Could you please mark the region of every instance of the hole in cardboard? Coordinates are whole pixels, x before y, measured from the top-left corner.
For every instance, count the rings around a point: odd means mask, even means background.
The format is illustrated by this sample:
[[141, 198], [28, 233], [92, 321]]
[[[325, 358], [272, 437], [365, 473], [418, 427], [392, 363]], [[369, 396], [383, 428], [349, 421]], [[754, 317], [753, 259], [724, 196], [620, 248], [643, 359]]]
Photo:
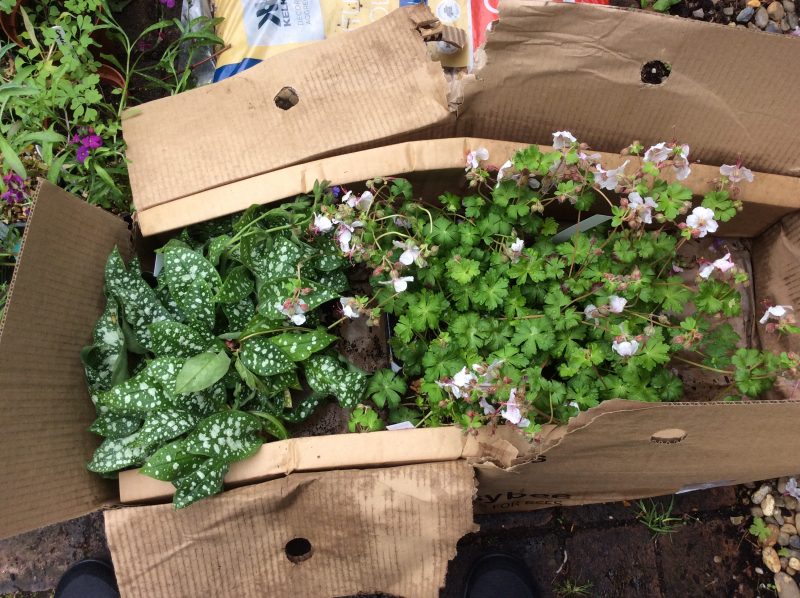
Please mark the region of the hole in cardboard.
[[651, 443], [672, 444], [678, 443], [685, 439], [688, 433], [685, 430], [674, 428], [676, 429], [665, 429], [654, 433], [651, 437]]
[[310, 558], [313, 553], [313, 548], [309, 540], [305, 538], [294, 538], [287, 543], [285, 547], [285, 552], [288, 560], [294, 563], [300, 563]]
[[643, 65], [641, 72], [641, 78], [642, 82], [647, 84], [658, 85], [664, 82], [669, 76], [671, 72], [671, 69], [670, 65], [661, 61], [650, 61]]
[[288, 110], [294, 106], [299, 102], [299, 97], [296, 91], [290, 87], [283, 87], [274, 98], [275, 105], [282, 110]]

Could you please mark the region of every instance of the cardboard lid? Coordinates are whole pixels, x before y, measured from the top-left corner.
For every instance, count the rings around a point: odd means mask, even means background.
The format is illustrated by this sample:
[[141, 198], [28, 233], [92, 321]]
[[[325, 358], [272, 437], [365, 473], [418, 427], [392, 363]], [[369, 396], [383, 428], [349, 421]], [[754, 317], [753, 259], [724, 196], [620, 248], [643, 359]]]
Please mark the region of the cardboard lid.
[[[787, 123], [795, 109], [800, 69], [769, 70], [764, 64], [800, 64], [800, 44], [786, 36], [774, 36], [642, 11], [627, 11], [595, 6], [503, 0], [500, 22], [486, 44], [487, 64], [473, 76], [455, 80], [464, 97], [452, 99], [455, 112], [448, 111], [448, 91], [439, 64], [431, 61], [416, 24], [431, 15], [423, 5], [402, 9], [346, 35], [281, 54], [223, 82], [139, 106], [127, 112], [124, 124], [134, 201], [140, 211], [210, 189], [322, 157], [408, 140], [464, 136], [548, 144], [553, 130], [568, 129], [598, 150], [618, 152], [637, 138], [646, 144], [675, 138], [692, 146], [691, 159], [714, 165], [735, 160], [739, 153], [748, 167], [764, 172], [800, 176], [800, 139]], [[657, 60], [669, 65], [669, 76], [657, 85], [642, 82], [643, 65]], [[272, 100], [287, 85], [296, 91], [300, 102], [284, 112]]]
[[[121, 595], [175, 598], [205, 596], [328, 598], [334, 596], [381, 592], [398, 596], [438, 598], [449, 560], [455, 556], [457, 541], [464, 535], [477, 529], [472, 517], [472, 500], [475, 490], [472, 467], [462, 460], [376, 469], [293, 474], [282, 479], [234, 490], [199, 502], [178, 512], [170, 504], [112, 510], [105, 513], [106, 529]], [[287, 556], [287, 544], [297, 538], [310, 542], [310, 557], [294, 563]]]
[[115, 498], [115, 483], [104, 480], [82, 467], [100, 442], [86, 430], [96, 415], [87, 391], [79, 353], [91, 340], [92, 329], [104, 306], [103, 273], [106, 258], [115, 244], [128, 253], [129, 232], [125, 223], [111, 214], [75, 198], [43, 180], [27, 227], [4, 318], [0, 326], [0, 418], [5, 428], [0, 437], [0, 476], [5, 481], [0, 486], [0, 537], [5, 537], [48, 524], [82, 515]]

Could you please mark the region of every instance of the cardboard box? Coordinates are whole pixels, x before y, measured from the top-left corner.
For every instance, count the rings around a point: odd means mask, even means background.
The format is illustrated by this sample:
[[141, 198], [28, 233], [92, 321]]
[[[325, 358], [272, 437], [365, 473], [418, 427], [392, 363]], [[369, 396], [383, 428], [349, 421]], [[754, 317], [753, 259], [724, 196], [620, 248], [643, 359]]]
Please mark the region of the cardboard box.
[[[129, 253], [129, 229], [119, 220], [44, 183], [30, 220], [5, 317], [0, 326], [0, 412], [7, 432], [0, 437], [5, 483], [0, 487], [1, 537], [104, 508], [111, 549], [124, 596], [175, 596], [220, 595], [220, 587], [238, 596], [285, 595], [326, 596], [381, 590], [408, 596], [436, 595], [457, 538], [474, 529], [471, 506], [477, 477], [476, 511], [497, 512], [649, 496], [710, 484], [730, 484], [795, 473], [796, 464], [771, 456], [776, 438], [788, 456], [800, 452], [800, 400], [659, 404], [609, 400], [560, 427], [548, 426], [533, 447], [506, 429], [494, 436], [467, 437], [450, 428], [299, 439], [264, 446], [258, 456], [231, 469], [231, 485], [275, 477], [280, 479], [237, 488], [177, 513], [168, 505], [118, 508], [116, 485], [83, 469], [98, 441], [85, 430], [94, 418], [78, 356], [103, 305], [102, 266], [115, 243]], [[151, 234], [307, 190], [317, 177], [344, 184], [379, 174], [416, 172], [424, 185], [451, 184], [475, 138], [509, 140], [485, 142], [496, 156], [529, 142], [547, 143], [553, 129], [567, 128], [599, 149], [614, 153], [638, 135], [645, 144], [674, 136], [693, 145], [692, 155], [710, 164], [708, 174], [738, 151], [758, 173], [745, 198], [747, 211], [728, 232], [752, 237], [756, 302], [767, 296], [782, 304], [800, 304], [800, 217], [787, 213], [800, 206], [798, 138], [774, 113], [789, 114], [800, 72], [787, 70], [772, 87], [762, 61], [798, 61], [800, 49], [792, 40], [641, 13], [584, 6], [546, 6], [509, 0], [488, 46], [489, 64], [464, 86], [461, 100], [451, 93], [415, 29], [419, 9], [396, 11], [376, 24], [265, 63], [220, 84], [142, 106], [129, 112], [124, 132], [130, 147], [131, 175], [143, 233]], [[642, 63], [656, 58], [672, 64], [672, 74], [661, 86], [647, 86], [639, 80]], [[288, 560], [287, 544], [300, 537], [310, 540], [313, 555], [300, 563]], [[284, 86], [295, 86], [301, 101], [287, 112], [274, 106], [272, 99]]]

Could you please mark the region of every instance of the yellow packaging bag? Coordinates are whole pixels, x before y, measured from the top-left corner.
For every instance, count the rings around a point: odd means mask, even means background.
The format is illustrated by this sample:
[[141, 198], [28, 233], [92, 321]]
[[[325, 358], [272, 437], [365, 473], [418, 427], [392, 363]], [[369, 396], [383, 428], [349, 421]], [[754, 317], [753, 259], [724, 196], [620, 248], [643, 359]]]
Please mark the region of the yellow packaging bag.
[[[224, 19], [217, 29], [217, 33], [229, 47], [218, 58], [214, 81], [218, 81], [248, 68], [270, 56], [369, 24], [401, 6], [419, 3], [412, 0], [217, 0], [215, 15]], [[470, 46], [459, 50], [444, 42], [431, 43], [431, 52], [445, 67], [469, 67], [472, 54], [471, 41], [471, 19], [470, 0], [428, 0], [431, 10], [443, 24], [466, 30]]]

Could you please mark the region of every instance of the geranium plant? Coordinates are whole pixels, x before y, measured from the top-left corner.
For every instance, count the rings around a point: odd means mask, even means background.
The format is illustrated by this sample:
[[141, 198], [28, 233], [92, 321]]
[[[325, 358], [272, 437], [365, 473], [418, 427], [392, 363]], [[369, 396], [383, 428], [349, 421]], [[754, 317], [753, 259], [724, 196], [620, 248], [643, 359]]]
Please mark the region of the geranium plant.
[[[772, 386], [777, 376], [796, 374], [799, 357], [742, 347], [739, 336], [725, 319], [741, 313], [740, 287], [748, 283], [745, 270], [733, 262], [725, 243], [714, 244], [708, 255], [696, 260], [682, 251], [690, 240], [705, 237], [739, 212], [738, 186], [752, 179], [752, 172], [739, 164], [722, 166], [715, 188], [694, 205], [691, 191], [680, 183], [691, 174], [688, 145], [660, 143], [645, 151], [640, 167], [632, 168], [630, 159], [614, 169], [605, 169], [596, 155], [565, 131], [554, 134], [553, 150], [545, 153], [533, 145], [498, 167], [490, 165], [488, 152], [481, 147], [467, 155], [466, 172], [470, 192], [463, 197], [447, 193], [431, 204], [414, 198], [410, 183], [399, 178], [369, 180], [365, 194], [328, 202], [319, 217], [340, 223], [329, 233], [349, 258], [372, 268], [374, 296], [369, 303], [353, 303], [348, 317], [355, 317], [375, 304], [391, 315], [395, 363], [369, 391], [378, 407], [390, 406], [392, 418], [435, 425], [453, 422], [470, 429], [503, 421], [534, 434], [544, 422], [565, 422], [580, 411], [612, 398], [670, 402], [684, 396], [681, 380], [668, 365], [672, 360], [725, 375], [732, 381], [715, 398], [729, 400], [758, 396]], [[790, 306], [770, 306], [761, 321], [776, 333], [797, 333]], [[560, 233], [559, 221], [542, 213], [558, 205], [572, 208], [578, 226]], [[606, 223], [588, 229], [579, 225], [595, 204], [604, 204], [611, 216]], [[636, 143], [626, 153], [641, 154], [645, 148]]]

